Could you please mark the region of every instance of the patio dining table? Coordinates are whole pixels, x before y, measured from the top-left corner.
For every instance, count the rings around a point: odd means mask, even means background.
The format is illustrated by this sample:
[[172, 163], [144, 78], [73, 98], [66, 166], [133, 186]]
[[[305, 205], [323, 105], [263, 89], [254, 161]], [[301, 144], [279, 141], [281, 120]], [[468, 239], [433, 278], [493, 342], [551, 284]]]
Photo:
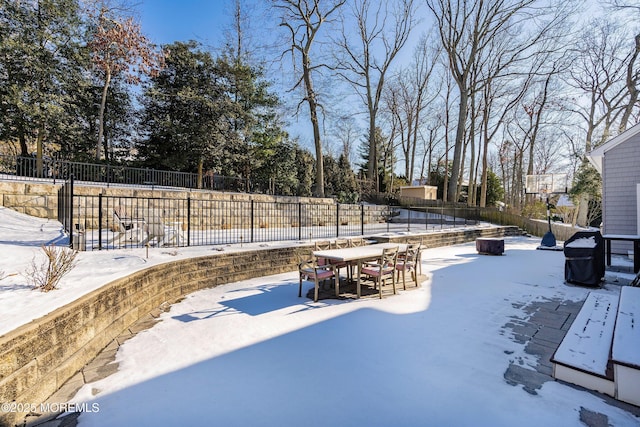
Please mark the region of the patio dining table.
[[347, 262], [358, 265], [358, 275], [356, 288], [357, 290], [357, 298], [361, 297], [361, 282], [360, 267], [364, 262], [376, 259], [382, 256], [384, 249], [398, 247], [398, 253], [402, 253], [406, 252], [408, 244], [396, 243], [381, 243], [356, 247], [322, 250], [313, 251], [313, 255], [320, 258], [324, 258], [334, 262]]

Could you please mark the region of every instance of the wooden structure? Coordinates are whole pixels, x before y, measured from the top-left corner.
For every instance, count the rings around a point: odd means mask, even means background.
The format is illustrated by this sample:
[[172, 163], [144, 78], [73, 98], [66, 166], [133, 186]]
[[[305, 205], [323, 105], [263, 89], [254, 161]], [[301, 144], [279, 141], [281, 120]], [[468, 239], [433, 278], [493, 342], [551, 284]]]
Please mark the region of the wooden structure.
[[424, 200], [437, 200], [437, 186], [418, 185], [420, 186], [404, 186], [400, 187], [400, 197], [412, 198]]
[[606, 394], [625, 402], [640, 406], [640, 354], [637, 343], [640, 342], [640, 330], [637, 326], [640, 319], [640, 288], [623, 285], [619, 295], [596, 292], [590, 292], [575, 320], [552, 358], [554, 378]]

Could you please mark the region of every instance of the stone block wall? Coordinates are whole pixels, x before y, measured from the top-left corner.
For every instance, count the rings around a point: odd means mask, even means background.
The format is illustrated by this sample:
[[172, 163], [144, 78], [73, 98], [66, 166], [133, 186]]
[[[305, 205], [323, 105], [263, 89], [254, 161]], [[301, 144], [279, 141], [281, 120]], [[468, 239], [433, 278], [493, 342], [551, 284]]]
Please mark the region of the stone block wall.
[[[181, 260], [151, 267], [112, 282], [45, 316], [0, 337], [0, 402], [42, 403], [120, 334], [137, 321], [162, 305], [171, 304], [188, 294], [201, 289], [269, 274], [275, 274], [296, 270], [300, 255], [308, 254], [310, 247], [302, 247], [255, 250]], [[26, 413], [0, 413], [0, 426], [12, 425], [25, 417]]]
[[[339, 208], [340, 225], [359, 224], [362, 219], [360, 205], [341, 205], [338, 209], [334, 200], [329, 198], [290, 197], [255, 194], [213, 192], [201, 190], [160, 189], [92, 186], [88, 185], [75, 185], [74, 190], [75, 195], [81, 196], [74, 201], [74, 223], [80, 224], [86, 229], [99, 229], [99, 195], [103, 194], [102, 227], [112, 228], [114, 207], [121, 205], [130, 216], [145, 218], [154, 217], [161, 218], [166, 222], [180, 222], [186, 225], [187, 199], [191, 199], [190, 227], [194, 230], [250, 228], [252, 223], [251, 213], [253, 208], [253, 228], [275, 228], [332, 225], [336, 223]], [[57, 219], [58, 207], [57, 193], [62, 184], [9, 181], [0, 181], [0, 205], [35, 217]], [[386, 207], [366, 206], [364, 218], [365, 223], [384, 223]]]
[[25, 214], [41, 218], [55, 219], [57, 216], [57, 192], [61, 185], [41, 183], [16, 181], [2, 181], [0, 184], [0, 206], [4, 206]]
[[[514, 226], [506, 226], [502, 227], [481, 227], [470, 229], [432, 233], [425, 234], [421, 236], [411, 236], [411, 238], [417, 238], [422, 237], [422, 244], [424, 248], [429, 248], [453, 245], [474, 241], [477, 238], [487, 238], [498, 237], [517, 236], [523, 234], [522, 230]], [[402, 243], [408, 236], [396, 236], [386, 237], [376, 237], [377, 241], [381, 242]]]

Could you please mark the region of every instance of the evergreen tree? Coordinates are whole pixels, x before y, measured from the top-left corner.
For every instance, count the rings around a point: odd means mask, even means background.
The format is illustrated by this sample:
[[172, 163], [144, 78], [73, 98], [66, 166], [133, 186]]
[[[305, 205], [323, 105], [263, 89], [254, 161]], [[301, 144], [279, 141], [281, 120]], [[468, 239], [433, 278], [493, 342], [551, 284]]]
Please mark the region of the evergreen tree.
[[[270, 193], [293, 196], [298, 195], [308, 195], [310, 191], [310, 185], [309, 178], [313, 172], [309, 165], [299, 164], [299, 160], [304, 156], [299, 147], [288, 139], [285, 134], [284, 139], [274, 147], [273, 156], [269, 162], [265, 162], [261, 168], [254, 174], [260, 183], [270, 185]], [[309, 189], [304, 189], [306, 184]], [[303, 180], [301, 185], [299, 179]], [[307, 156], [312, 156], [308, 152]]]
[[296, 145], [295, 150], [295, 156], [296, 174], [298, 186], [296, 193], [299, 196], [312, 196], [312, 187], [314, 183], [315, 173], [315, 167], [316, 163], [313, 154], [307, 150], [305, 150]]
[[324, 182], [325, 196], [329, 197], [333, 196], [337, 196], [339, 184], [337, 180], [339, 179], [338, 174], [338, 165], [335, 159], [330, 155], [324, 155], [323, 161], [324, 169]]
[[165, 51], [170, 53], [166, 58], [165, 67], [145, 84], [142, 98], [143, 112], [140, 125], [142, 138], [138, 146], [138, 153], [145, 166], [161, 169], [168, 169], [189, 172], [202, 171], [203, 167], [212, 165], [225, 156], [223, 148], [230, 133], [230, 124], [224, 114], [235, 107], [225, 93], [225, 88], [220, 82], [211, 53], [202, 50], [200, 45], [195, 41], [185, 42], [177, 42], [165, 47]]
[[325, 191], [327, 196], [335, 197], [339, 203], [355, 203], [358, 199], [358, 191], [355, 174], [353, 171], [345, 154], [344, 153], [339, 156], [337, 162], [331, 155], [324, 155], [324, 165], [325, 171], [324, 175], [325, 181]]
[[[375, 134], [373, 139], [377, 145], [375, 152], [379, 154], [377, 161], [377, 171], [379, 188], [370, 188], [369, 191], [378, 192], [388, 192], [392, 191], [393, 172], [393, 167], [395, 160], [392, 146], [389, 142], [387, 137], [382, 132], [378, 126], [375, 130]], [[360, 154], [363, 162], [359, 164], [359, 174], [363, 176], [369, 176], [368, 170], [369, 166], [369, 156], [371, 151], [369, 145], [370, 138], [367, 136], [365, 141], [360, 145]]]
[[28, 155], [35, 150], [38, 161], [38, 172], [42, 173], [42, 155], [56, 153], [59, 143], [67, 132], [71, 134], [77, 129], [75, 119], [70, 113], [73, 102], [71, 88], [74, 82], [82, 81], [79, 59], [80, 41], [79, 35], [80, 23], [79, 6], [77, 0], [41, 0], [30, 2], [21, 2], [10, 0], [0, 0], [0, 77], [0, 139], [17, 143], [20, 155]]
[[573, 185], [569, 192], [570, 198], [577, 207], [581, 200], [586, 200], [588, 209], [587, 212], [587, 225], [598, 226], [601, 220], [602, 212], [602, 180], [600, 175], [596, 169], [585, 159], [584, 159], [579, 167], [574, 180]]
[[[500, 179], [491, 169], [487, 169], [487, 187], [486, 206], [495, 206], [496, 202], [503, 200], [504, 196], [504, 189], [502, 183]], [[476, 186], [477, 190], [475, 191], [476, 199], [476, 204], [479, 205], [480, 203], [480, 184]]]
[[248, 180], [261, 179], [253, 172], [260, 171], [263, 166], [270, 163], [273, 157], [275, 147], [285, 139], [286, 135], [276, 113], [276, 108], [279, 102], [276, 96], [269, 92], [269, 84], [264, 78], [262, 69], [258, 66], [251, 65], [239, 54], [233, 48], [228, 48], [216, 61], [217, 72], [221, 76], [225, 91], [231, 102], [232, 107], [225, 112], [226, 117], [230, 124], [231, 130], [224, 152], [224, 158], [217, 159], [220, 164], [225, 163], [223, 168]]
[[[500, 179], [491, 169], [487, 169], [487, 187], [486, 206], [495, 206], [496, 202], [503, 201], [504, 197], [504, 189], [502, 183]], [[477, 192], [479, 198], [480, 191]], [[479, 205], [479, 199], [478, 202]]]

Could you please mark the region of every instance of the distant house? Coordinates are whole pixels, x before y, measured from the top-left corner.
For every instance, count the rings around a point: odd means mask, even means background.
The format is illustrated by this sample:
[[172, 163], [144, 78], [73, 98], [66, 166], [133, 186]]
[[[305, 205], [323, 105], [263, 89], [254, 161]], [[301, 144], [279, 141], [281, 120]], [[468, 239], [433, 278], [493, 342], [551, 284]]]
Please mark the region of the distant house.
[[404, 186], [400, 187], [400, 196], [402, 197], [419, 199], [424, 200], [437, 200], [437, 186], [417, 185], [413, 186]]
[[[587, 156], [589, 160], [600, 173], [603, 181], [602, 193], [603, 227], [603, 234], [632, 235], [640, 235], [640, 125], [639, 123], [590, 152]], [[633, 249], [630, 242], [617, 242], [613, 241], [612, 246], [613, 253], [624, 253]]]

